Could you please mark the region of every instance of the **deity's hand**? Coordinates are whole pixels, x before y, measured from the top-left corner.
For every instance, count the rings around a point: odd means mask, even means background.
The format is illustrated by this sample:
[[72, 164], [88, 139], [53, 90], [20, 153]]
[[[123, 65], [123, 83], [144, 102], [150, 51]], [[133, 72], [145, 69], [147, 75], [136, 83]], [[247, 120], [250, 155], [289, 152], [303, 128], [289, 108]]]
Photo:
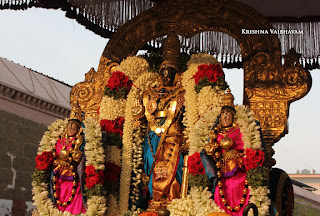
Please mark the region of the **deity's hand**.
[[189, 150], [189, 147], [190, 143], [188, 142], [184, 142], [184, 144], [180, 146], [180, 153], [184, 155], [188, 154]]
[[144, 108], [143, 104], [142, 104], [140, 99], [136, 99], [134, 102], [133, 106], [132, 107], [132, 114], [135, 119], [139, 119], [143, 117], [144, 113]]
[[209, 143], [204, 146], [204, 150], [207, 155], [213, 155], [215, 151], [215, 149], [214, 145], [213, 145], [210, 143]]
[[216, 148], [220, 146], [215, 142], [216, 136], [216, 134], [214, 130], [210, 130], [209, 132], [210, 142], [208, 143], [204, 146], [204, 150], [207, 155], [213, 155], [215, 151]]

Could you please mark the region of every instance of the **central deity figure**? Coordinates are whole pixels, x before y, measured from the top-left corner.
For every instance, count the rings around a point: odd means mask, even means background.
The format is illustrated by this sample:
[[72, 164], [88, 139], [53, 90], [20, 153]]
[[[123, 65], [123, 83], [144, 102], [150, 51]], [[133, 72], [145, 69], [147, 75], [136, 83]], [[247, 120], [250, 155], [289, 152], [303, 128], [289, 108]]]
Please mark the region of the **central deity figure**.
[[159, 71], [160, 77], [160, 83], [157, 87], [146, 90], [143, 94], [143, 105], [145, 110], [144, 114], [148, 123], [148, 131], [143, 145], [144, 155], [144, 168], [147, 178], [149, 178], [148, 188], [150, 193], [150, 200], [148, 206], [148, 211], [155, 211], [171, 202], [172, 199], [179, 198], [182, 179], [183, 158], [180, 152], [183, 140], [183, 127], [181, 121], [183, 114], [184, 90], [179, 80], [179, 67], [178, 67], [180, 52], [180, 43], [177, 35], [168, 35], [164, 45], [163, 56], [163, 62], [160, 67]]

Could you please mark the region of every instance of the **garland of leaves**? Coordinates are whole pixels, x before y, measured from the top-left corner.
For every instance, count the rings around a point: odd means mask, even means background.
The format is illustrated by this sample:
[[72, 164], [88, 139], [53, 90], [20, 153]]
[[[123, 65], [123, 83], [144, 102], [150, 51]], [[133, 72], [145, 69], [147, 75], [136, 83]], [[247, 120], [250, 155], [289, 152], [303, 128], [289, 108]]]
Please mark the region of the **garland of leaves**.
[[[60, 136], [64, 131], [68, 123], [68, 119], [63, 120], [57, 120], [48, 127], [49, 131], [45, 132], [40, 142], [36, 159], [38, 165], [37, 166], [33, 175], [32, 188], [34, 204], [40, 213], [46, 215], [71, 215], [69, 211], [62, 212], [56, 207], [49, 197], [50, 172], [51, 172], [53, 161], [52, 153]], [[85, 187], [88, 200], [86, 213], [81, 215], [104, 215], [106, 208], [106, 201], [104, 197], [104, 190], [100, 183], [102, 182], [100, 176], [97, 172], [104, 171], [104, 157], [101, 139], [101, 132], [99, 124], [91, 118], [84, 121], [85, 128], [84, 130], [86, 137], [86, 143], [84, 153], [86, 156], [86, 173], [91, 170], [91, 174], [97, 178], [96, 184], [92, 184], [92, 188]], [[91, 178], [87, 176], [86, 181]]]

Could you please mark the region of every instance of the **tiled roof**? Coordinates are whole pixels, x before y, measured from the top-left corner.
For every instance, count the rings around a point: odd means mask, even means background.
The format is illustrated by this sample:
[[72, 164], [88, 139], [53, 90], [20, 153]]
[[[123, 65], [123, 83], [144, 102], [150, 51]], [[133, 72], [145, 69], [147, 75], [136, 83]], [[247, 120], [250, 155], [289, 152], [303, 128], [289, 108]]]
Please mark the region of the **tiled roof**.
[[72, 87], [69, 85], [57, 80], [22, 66], [15, 63], [4, 58], [0, 58], [0, 84], [7, 86], [11, 88], [25, 93], [32, 96], [64, 108], [69, 109], [71, 108], [69, 98], [70, 92]]

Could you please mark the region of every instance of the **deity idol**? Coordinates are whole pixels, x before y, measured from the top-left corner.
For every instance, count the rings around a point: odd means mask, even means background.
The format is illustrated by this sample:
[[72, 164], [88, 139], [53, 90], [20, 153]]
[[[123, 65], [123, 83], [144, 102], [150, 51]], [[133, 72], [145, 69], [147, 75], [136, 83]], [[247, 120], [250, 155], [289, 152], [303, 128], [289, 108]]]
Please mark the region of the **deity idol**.
[[53, 154], [54, 158], [54, 166], [51, 183], [51, 190], [52, 198], [55, 203], [60, 211], [67, 211], [73, 214], [85, 213], [85, 209], [82, 195], [81, 190], [81, 186], [83, 175], [84, 162], [84, 158], [82, 152], [84, 147], [83, 140], [83, 135], [81, 123], [78, 119], [70, 119], [67, 125], [65, 132], [55, 145], [55, 149]]
[[201, 153], [202, 161], [205, 167], [207, 176], [218, 176], [213, 182], [213, 186], [212, 191], [214, 195], [214, 199], [217, 204], [229, 214], [239, 216], [243, 214], [243, 210], [249, 201], [249, 196], [248, 183], [246, 179], [246, 175], [244, 159], [244, 144], [239, 126], [235, 122], [235, 117], [236, 111], [233, 104], [233, 96], [229, 89], [223, 98], [223, 106], [220, 113], [219, 122], [210, 132], [210, 142], [205, 147], [203, 152]]
[[180, 151], [183, 140], [182, 126], [181, 121], [183, 109], [184, 95], [184, 90], [178, 79], [178, 63], [180, 52], [180, 43], [177, 35], [168, 35], [167, 40], [164, 46], [163, 63], [161, 64], [159, 72], [161, 77], [160, 86], [146, 90], [143, 94], [143, 105], [145, 110], [144, 114], [148, 123], [148, 131], [143, 145], [144, 155], [144, 167], [145, 173], [149, 179], [148, 186], [150, 197], [148, 211], [155, 211], [167, 205], [172, 199], [179, 198], [182, 179], [183, 158]]

